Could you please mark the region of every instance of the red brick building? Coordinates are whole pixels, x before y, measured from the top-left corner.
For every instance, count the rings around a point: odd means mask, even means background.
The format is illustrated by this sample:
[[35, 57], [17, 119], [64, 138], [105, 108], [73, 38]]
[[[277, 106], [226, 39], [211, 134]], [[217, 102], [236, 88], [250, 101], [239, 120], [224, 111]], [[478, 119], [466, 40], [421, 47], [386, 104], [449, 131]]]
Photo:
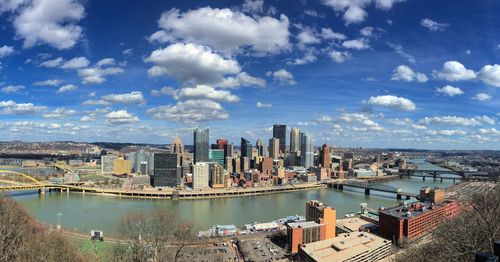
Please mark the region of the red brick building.
[[411, 204], [407, 207], [403, 206], [399, 206], [384, 210], [379, 212], [379, 216], [380, 234], [384, 237], [391, 240], [395, 243], [400, 243], [404, 239], [411, 240], [420, 236], [434, 229], [447, 218], [451, 218], [457, 215], [461, 209], [457, 202], [431, 203], [425, 204], [421, 202]]

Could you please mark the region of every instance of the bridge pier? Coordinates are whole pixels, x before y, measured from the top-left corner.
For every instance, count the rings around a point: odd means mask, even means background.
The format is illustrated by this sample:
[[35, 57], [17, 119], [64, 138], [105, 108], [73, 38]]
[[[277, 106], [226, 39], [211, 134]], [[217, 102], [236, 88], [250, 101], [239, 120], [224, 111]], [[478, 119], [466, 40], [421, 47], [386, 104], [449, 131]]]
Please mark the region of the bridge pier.
[[370, 189], [369, 188], [365, 188], [365, 195], [370, 195]]
[[45, 188], [40, 188], [38, 191], [40, 195], [45, 195]]
[[435, 171], [433, 174], [433, 179], [436, 180], [436, 177], [437, 175]]
[[425, 174], [423, 177], [423, 181], [425, 181]]
[[339, 190], [343, 190], [343, 185], [341, 184], [339, 184], [338, 187]]
[[440, 180], [441, 184], [443, 182], [443, 178], [441, 176]]
[[411, 197], [410, 196], [406, 196], [406, 200], [409, 200]]
[[401, 200], [402, 199], [402, 195], [401, 194], [397, 194], [397, 200]]

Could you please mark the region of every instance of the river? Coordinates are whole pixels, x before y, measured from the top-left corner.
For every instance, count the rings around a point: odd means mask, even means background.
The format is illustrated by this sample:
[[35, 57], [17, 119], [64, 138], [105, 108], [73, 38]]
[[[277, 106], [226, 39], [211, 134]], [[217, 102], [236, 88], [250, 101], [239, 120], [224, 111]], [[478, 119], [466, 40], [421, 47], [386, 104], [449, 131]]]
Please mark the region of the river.
[[[167, 200], [132, 199], [110, 196], [84, 195], [77, 193], [48, 193], [44, 196], [35, 194], [17, 194], [12, 196], [42, 222], [56, 225], [58, 218], [57, 214], [61, 213], [61, 222], [63, 227], [85, 231], [93, 229], [100, 229], [106, 232], [112, 232], [121, 216], [130, 211], [139, 211], [150, 212], [155, 209], [163, 207], [177, 213], [184, 219], [193, 223], [198, 230], [206, 229], [217, 224], [234, 224], [238, 226], [253, 222], [266, 222], [289, 215], [304, 215], [306, 200], [315, 199], [333, 207], [337, 210], [337, 217], [341, 218], [347, 213], [360, 211], [360, 203], [366, 202], [370, 208], [395, 205], [399, 202], [393, 194], [377, 193], [373, 192], [368, 196], [364, 195], [360, 189], [345, 189], [341, 191], [329, 188], [321, 189], [256, 196], [238, 197], [216, 199], [186, 200], [177, 201]], [[454, 183], [450, 180], [434, 181], [428, 178], [425, 182], [419, 177], [381, 183], [401, 189], [406, 192], [417, 193], [422, 186], [448, 187]], [[440, 167], [427, 163], [420, 159], [412, 162], [419, 164], [420, 169], [443, 169]]]

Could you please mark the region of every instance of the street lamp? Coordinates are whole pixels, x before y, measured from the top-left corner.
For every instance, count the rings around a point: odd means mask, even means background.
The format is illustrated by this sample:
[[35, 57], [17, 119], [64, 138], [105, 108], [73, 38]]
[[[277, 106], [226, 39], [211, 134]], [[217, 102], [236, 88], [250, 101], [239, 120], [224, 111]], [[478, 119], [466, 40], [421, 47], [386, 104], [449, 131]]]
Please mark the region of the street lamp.
[[58, 222], [57, 229], [58, 231], [61, 230], [61, 219], [62, 213], [57, 213], [58, 218]]

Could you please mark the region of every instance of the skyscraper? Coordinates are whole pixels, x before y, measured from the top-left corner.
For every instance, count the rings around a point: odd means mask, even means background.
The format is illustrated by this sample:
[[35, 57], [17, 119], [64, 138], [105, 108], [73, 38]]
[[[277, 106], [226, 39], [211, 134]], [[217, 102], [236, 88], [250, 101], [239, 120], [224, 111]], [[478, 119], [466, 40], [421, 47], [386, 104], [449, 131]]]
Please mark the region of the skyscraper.
[[224, 149], [224, 146], [228, 144], [228, 140], [223, 138], [219, 138], [216, 140], [217, 148], [218, 149]]
[[194, 131], [194, 163], [201, 162], [208, 162], [209, 160], [209, 129], [207, 128], [203, 129], [195, 128]]
[[200, 189], [209, 187], [209, 163], [200, 162], [193, 165], [193, 175], [192, 188], [195, 189]]
[[153, 187], [174, 187], [182, 183], [181, 179], [182, 175], [182, 168], [180, 164], [181, 159], [180, 154], [176, 153], [154, 153], [154, 167], [152, 183]]
[[274, 126], [273, 124], [273, 138], [275, 138], [279, 139], [280, 147], [279, 145], [279, 150], [283, 153], [287, 152], [286, 151], [286, 125], [279, 125], [275, 124]]
[[259, 156], [264, 157], [268, 157], [268, 152], [267, 147], [262, 139], [258, 139], [256, 143], [256, 145], [258, 152]]
[[300, 130], [297, 128], [292, 128], [290, 134], [290, 152], [296, 152], [300, 151], [301, 148], [300, 143]]
[[330, 151], [330, 146], [326, 144], [323, 144], [319, 152], [319, 161], [321, 165], [321, 167], [328, 168], [330, 167], [331, 158]]
[[249, 141], [242, 137], [241, 138], [241, 157], [248, 157], [248, 159], [252, 159], [252, 145]]
[[279, 139], [275, 138], [271, 138], [269, 141], [269, 145], [270, 157], [274, 159], [278, 159], [280, 155], [279, 152], [279, 147], [280, 143]]
[[309, 168], [313, 166], [314, 156], [313, 142], [311, 137], [306, 133], [301, 132], [301, 163], [305, 168]]

